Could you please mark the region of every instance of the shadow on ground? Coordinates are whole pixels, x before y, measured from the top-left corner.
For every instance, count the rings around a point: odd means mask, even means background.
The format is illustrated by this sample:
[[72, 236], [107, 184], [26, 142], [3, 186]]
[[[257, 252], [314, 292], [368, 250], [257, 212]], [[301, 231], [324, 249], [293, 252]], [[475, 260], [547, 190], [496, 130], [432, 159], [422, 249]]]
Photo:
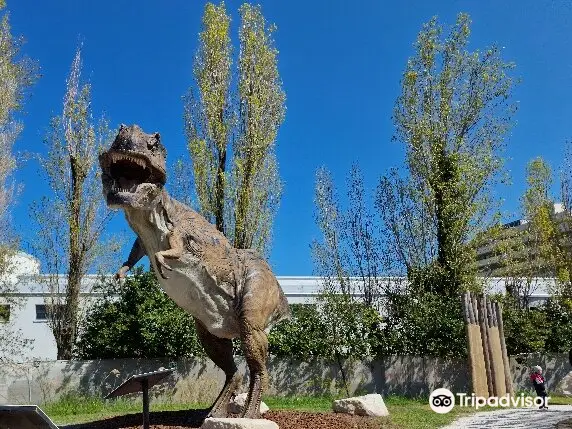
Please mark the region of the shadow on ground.
[[[209, 409], [193, 409], [191, 410], [152, 412], [150, 414], [150, 424], [155, 425], [174, 426], [186, 428], [199, 428], [206, 417]], [[61, 425], [59, 429], [118, 429], [128, 427], [137, 427], [142, 425], [142, 413], [130, 414], [86, 423], [67, 425]]]

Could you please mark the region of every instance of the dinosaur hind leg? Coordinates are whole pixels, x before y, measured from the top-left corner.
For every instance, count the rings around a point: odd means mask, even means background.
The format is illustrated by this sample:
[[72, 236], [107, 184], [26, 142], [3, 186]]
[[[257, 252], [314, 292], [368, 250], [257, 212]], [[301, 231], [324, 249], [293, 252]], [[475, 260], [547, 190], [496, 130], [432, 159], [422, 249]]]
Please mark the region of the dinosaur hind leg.
[[266, 390], [268, 383], [268, 376], [266, 363], [268, 352], [268, 342], [266, 333], [261, 329], [254, 327], [245, 320], [241, 320], [241, 338], [245, 356], [250, 373], [250, 379], [249, 390], [247, 400], [241, 417], [250, 418], [260, 418], [260, 404], [263, 391]]
[[232, 340], [220, 338], [213, 335], [203, 326], [201, 322], [195, 319], [195, 323], [198, 336], [204, 348], [207, 355], [217, 366], [223, 370], [226, 376], [225, 384], [210, 410], [208, 417], [226, 417], [228, 404], [232, 396], [236, 393], [242, 382], [242, 378], [237, 369], [233, 356], [233, 347]]

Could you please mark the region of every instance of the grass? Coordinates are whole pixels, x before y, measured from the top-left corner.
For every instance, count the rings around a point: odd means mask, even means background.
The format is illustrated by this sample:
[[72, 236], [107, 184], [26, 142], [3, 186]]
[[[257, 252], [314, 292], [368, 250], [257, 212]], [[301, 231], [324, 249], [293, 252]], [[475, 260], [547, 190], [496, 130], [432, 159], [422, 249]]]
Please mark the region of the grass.
[[[67, 424], [88, 422], [131, 413], [141, 413], [142, 407], [142, 400], [120, 398], [113, 400], [106, 400], [96, 397], [87, 397], [74, 394], [69, 394], [62, 397], [56, 402], [46, 404], [41, 407], [47, 415], [57, 424]], [[395, 396], [386, 396], [384, 400], [390, 414], [389, 419], [380, 419], [380, 428], [405, 429], [430, 429], [442, 427], [452, 422], [457, 418], [467, 415], [476, 411], [471, 408], [454, 407], [452, 411], [446, 414], [437, 414], [430, 409], [427, 398], [420, 398], [414, 399]], [[273, 410], [291, 410], [311, 412], [331, 412], [332, 397], [304, 397], [265, 397], [264, 401]], [[209, 404], [160, 402], [152, 400], [150, 405], [151, 411], [173, 411], [206, 408]], [[572, 398], [559, 396], [552, 396], [549, 405], [572, 405]], [[483, 407], [478, 411], [488, 411], [496, 409], [489, 407]]]
[[384, 399], [390, 414], [391, 422], [403, 429], [429, 429], [441, 427], [451, 423], [457, 418], [475, 412], [471, 409], [467, 408], [454, 407], [448, 414], [438, 414], [430, 409], [427, 398], [412, 399], [394, 396], [389, 396]]
[[[58, 424], [67, 424], [88, 422], [131, 413], [140, 413], [142, 409], [141, 400], [119, 398], [111, 401], [95, 397], [86, 397], [75, 394], [68, 394], [56, 402], [45, 404], [42, 408], [51, 419]], [[390, 413], [390, 418], [380, 420], [380, 428], [413, 429], [438, 428], [451, 422], [456, 418], [472, 411], [455, 407], [450, 413], [443, 415], [434, 413], [429, 407], [426, 398], [410, 399], [394, 396], [389, 396], [384, 399]], [[273, 410], [292, 410], [312, 412], [326, 412], [331, 411], [332, 398], [328, 397], [265, 397], [264, 401]], [[199, 404], [158, 402], [152, 400], [150, 405], [151, 411], [173, 411], [197, 408], [206, 408], [208, 404]]]
[[[97, 397], [88, 397], [75, 394], [69, 394], [62, 397], [56, 402], [49, 403], [42, 405], [42, 410], [57, 424], [67, 424], [88, 422], [126, 414], [142, 412], [142, 400], [119, 398], [112, 400], [107, 400]], [[175, 411], [193, 408], [206, 408], [208, 404], [189, 404], [181, 403], [159, 402], [151, 400], [150, 405], [150, 411]]]

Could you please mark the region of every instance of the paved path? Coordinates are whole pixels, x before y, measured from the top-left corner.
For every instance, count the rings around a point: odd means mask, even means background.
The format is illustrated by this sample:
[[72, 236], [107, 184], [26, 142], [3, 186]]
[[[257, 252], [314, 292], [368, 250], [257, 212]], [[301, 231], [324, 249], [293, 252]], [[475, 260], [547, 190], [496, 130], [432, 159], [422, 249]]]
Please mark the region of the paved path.
[[478, 412], [469, 416], [460, 418], [443, 429], [471, 429], [494, 428], [531, 429], [554, 429], [557, 423], [565, 420], [572, 419], [572, 405], [549, 405], [548, 410], [541, 410], [534, 408], [524, 408], [506, 409], [495, 411]]

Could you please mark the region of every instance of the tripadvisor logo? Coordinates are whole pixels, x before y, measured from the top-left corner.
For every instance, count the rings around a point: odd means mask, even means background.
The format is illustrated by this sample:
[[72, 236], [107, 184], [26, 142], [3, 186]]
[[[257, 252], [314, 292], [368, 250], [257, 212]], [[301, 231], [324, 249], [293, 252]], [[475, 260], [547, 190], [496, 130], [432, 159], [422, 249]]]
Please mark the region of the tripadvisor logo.
[[439, 388], [432, 392], [429, 398], [429, 404], [432, 410], [440, 414], [445, 414], [451, 411], [455, 404], [455, 398], [452, 392], [445, 388]]
[[[438, 388], [431, 393], [429, 397], [429, 405], [432, 410], [440, 414], [445, 414], [451, 411], [457, 402], [458, 406], [463, 407], [471, 407], [477, 409], [487, 406], [492, 407], [514, 407], [529, 408], [533, 406], [547, 406], [550, 398], [524, 396], [523, 392], [520, 395], [512, 397], [508, 395], [497, 397], [492, 396], [487, 398], [478, 396], [474, 394], [458, 393], [455, 395], [449, 390], [445, 388]], [[455, 396], [458, 398], [456, 402]]]

